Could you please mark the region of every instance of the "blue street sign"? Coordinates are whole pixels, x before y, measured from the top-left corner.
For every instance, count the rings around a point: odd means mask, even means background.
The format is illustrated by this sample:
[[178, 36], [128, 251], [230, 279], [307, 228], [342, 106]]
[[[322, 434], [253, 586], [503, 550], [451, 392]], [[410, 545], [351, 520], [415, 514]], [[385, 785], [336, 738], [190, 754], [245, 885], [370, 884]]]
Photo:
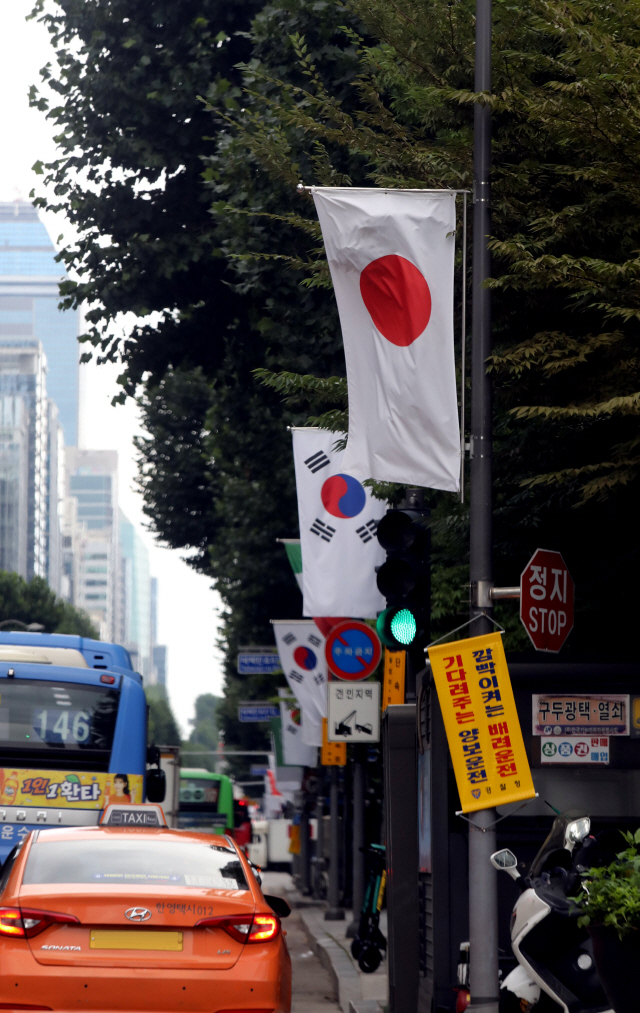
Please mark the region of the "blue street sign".
[[255, 704], [249, 703], [238, 706], [238, 716], [241, 723], [270, 721], [272, 719], [280, 717], [280, 712], [279, 707], [266, 703], [259, 703]]
[[281, 664], [278, 654], [274, 652], [266, 653], [239, 653], [237, 659], [237, 668], [238, 674], [273, 674], [281, 671]]
[[269, 768], [266, 766], [255, 765], [253, 763], [250, 767], [250, 776], [266, 776], [268, 772]]

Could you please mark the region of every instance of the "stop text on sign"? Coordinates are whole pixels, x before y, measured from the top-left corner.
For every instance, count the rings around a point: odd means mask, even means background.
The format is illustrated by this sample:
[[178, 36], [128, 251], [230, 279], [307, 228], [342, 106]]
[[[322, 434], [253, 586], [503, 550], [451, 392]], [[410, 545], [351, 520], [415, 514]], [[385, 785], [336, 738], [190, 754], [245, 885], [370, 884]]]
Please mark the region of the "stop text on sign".
[[559, 652], [573, 627], [574, 619], [574, 583], [561, 554], [553, 550], [537, 549], [521, 575], [520, 614], [521, 620], [536, 650], [555, 653]]

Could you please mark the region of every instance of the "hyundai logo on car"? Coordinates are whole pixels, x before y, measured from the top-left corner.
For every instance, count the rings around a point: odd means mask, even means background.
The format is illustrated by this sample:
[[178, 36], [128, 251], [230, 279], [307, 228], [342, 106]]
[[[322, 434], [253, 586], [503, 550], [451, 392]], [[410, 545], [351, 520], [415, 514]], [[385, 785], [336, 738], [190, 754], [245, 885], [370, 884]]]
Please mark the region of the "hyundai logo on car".
[[133, 907], [125, 911], [125, 917], [129, 920], [135, 922], [145, 922], [151, 918], [151, 912], [149, 909], [142, 907]]

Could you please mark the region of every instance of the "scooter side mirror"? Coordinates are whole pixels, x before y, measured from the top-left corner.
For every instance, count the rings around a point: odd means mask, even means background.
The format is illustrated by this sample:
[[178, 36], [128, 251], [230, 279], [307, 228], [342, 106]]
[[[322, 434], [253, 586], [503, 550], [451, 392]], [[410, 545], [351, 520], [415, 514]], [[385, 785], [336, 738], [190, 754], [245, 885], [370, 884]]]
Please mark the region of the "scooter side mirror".
[[491, 864], [499, 871], [505, 871], [510, 875], [512, 879], [516, 880], [522, 878], [517, 868], [518, 863], [515, 854], [508, 849], [503, 849], [490, 856]]

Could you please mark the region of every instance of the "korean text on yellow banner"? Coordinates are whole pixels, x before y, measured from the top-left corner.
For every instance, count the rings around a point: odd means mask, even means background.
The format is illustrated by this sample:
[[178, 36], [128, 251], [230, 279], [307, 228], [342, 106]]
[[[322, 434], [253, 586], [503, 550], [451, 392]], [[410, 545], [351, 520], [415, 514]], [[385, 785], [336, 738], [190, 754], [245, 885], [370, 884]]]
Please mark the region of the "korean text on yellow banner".
[[429, 648], [429, 655], [446, 731], [463, 812], [469, 812], [535, 797], [535, 791], [526, 754], [501, 637], [498, 632]]
[[382, 712], [390, 705], [405, 704], [405, 685], [406, 651], [395, 651], [385, 648], [384, 653], [384, 676], [382, 688]]
[[51, 807], [58, 809], [73, 808], [102, 810], [108, 804], [138, 803], [143, 801], [143, 775], [94, 772], [78, 772], [0, 767], [0, 805]]

